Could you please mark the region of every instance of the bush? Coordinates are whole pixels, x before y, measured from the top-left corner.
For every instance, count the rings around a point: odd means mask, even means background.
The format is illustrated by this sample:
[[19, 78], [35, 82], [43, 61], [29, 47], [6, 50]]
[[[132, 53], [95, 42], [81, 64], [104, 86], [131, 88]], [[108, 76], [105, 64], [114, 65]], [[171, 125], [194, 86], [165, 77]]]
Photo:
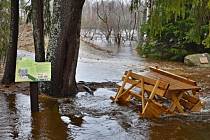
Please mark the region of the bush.
[[138, 52], [142, 55], [153, 58], [158, 59], [164, 59], [176, 61], [183, 61], [184, 57], [189, 54], [196, 53], [201, 53], [207, 51], [207, 50], [202, 43], [201, 39], [202, 40], [206, 37], [205, 34], [208, 34], [208, 29], [206, 25], [206, 24], [201, 26], [201, 30], [200, 35], [195, 36], [193, 31], [195, 24], [195, 20], [190, 18], [186, 18], [188, 19], [177, 19], [176, 21], [172, 20], [170, 22], [163, 24], [161, 28], [161, 32], [154, 34], [152, 33], [149, 22], [142, 27], [142, 33], [146, 33], [147, 35], [147, 39], [143, 44], [138, 46]]

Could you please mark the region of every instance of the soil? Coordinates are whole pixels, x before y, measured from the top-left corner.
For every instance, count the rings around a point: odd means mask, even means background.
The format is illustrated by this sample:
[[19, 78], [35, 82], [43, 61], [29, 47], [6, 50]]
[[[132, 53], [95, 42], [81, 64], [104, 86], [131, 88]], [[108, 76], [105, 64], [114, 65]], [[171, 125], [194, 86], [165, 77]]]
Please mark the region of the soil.
[[6, 94], [16, 93], [20, 93], [28, 95], [29, 93], [29, 83], [17, 83], [13, 84], [7, 85], [0, 84], [0, 92]]

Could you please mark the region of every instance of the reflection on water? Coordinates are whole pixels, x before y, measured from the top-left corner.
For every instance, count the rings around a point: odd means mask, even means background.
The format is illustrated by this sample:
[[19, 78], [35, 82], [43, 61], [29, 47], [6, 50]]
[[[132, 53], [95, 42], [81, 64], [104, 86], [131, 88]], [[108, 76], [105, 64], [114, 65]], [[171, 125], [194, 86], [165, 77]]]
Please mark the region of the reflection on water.
[[61, 117], [59, 113], [59, 108], [58, 104], [56, 100], [52, 100], [44, 99], [41, 98], [40, 103], [41, 111], [37, 113], [33, 113], [32, 116], [32, 138], [35, 139], [48, 139], [63, 140], [67, 138], [67, 128], [64, 124], [64, 122], [62, 122]]
[[150, 129], [150, 138], [155, 140], [164, 139], [175, 139], [194, 140], [208, 140], [210, 136], [210, 123], [208, 122], [197, 122], [189, 121], [191, 122], [186, 122], [186, 120], [175, 120], [165, 121], [166, 120], [162, 121], [154, 122], [153, 123]]
[[29, 105], [29, 100], [28, 96], [23, 95], [19, 94], [18, 95], [12, 94], [9, 95], [5, 94], [0, 94], [0, 139], [26, 139], [30, 138], [31, 124], [31, 115]]
[[41, 111], [37, 113], [33, 113], [31, 116], [30, 107], [30, 99], [28, 95], [16, 94], [0, 94], [0, 139], [4, 140], [15, 139], [66, 139], [67, 137], [67, 131], [66, 133], [67, 128], [61, 120], [60, 115], [58, 110], [58, 106], [57, 102], [53, 101], [54, 100], [42, 101], [41, 99]]

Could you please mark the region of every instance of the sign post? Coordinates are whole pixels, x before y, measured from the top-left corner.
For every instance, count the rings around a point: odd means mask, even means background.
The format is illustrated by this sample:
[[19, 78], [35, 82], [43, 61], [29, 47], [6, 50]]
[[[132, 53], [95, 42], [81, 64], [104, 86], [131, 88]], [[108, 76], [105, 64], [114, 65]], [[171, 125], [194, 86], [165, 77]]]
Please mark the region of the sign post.
[[30, 91], [31, 107], [31, 111], [33, 112], [37, 112], [39, 111], [38, 102], [38, 89], [37, 82], [42, 81], [51, 81], [51, 63], [49, 62], [35, 62], [32, 58], [28, 57], [21, 57], [17, 59], [16, 67], [15, 82], [30, 82]]
[[31, 82], [30, 83], [30, 94], [31, 108], [31, 112], [38, 112], [39, 111], [38, 96], [38, 88], [37, 84], [39, 83]]

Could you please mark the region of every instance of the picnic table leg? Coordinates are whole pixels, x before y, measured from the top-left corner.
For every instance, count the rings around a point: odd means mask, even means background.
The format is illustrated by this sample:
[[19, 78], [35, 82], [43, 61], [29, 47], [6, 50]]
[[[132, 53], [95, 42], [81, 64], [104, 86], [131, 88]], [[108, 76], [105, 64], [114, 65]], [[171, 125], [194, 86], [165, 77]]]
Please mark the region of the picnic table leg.
[[118, 98], [119, 98], [125, 94], [126, 94], [133, 88], [142, 81], [140, 80], [138, 80], [138, 81], [127, 89], [122, 93], [119, 95], [118, 94]]
[[160, 82], [160, 80], [157, 80], [153, 89], [150, 95], [149, 99], [153, 99], [155, 95], [155, 91], [158, 87]]
[[185, 92], [182, 92], [178, 95], [172, 94], [172, 104], [169, 110], [172, 112], [174, 112], [175, 108], [177, 107], [177, 108], [180, 113], [184, 113], [183, 107], [181, 106], [180, 102], [179, 102], [182, 97], [184, 93]]
[[142, 112], [145, 106], [144, 91], [145, 93], [144, 88], [144, 79], [142, 77], [141, 82], [141, 86], [142, 100]]
[[[152, 100], [153, 99], [155, 95], [155, 90], [158, 88], [160, 81], [161, 80], [157, 80], [153, 89], [149, 97], [149, 100]], [[145, 106], [142, 111], [142, 114], [144, 114], [146, 109], [147, 109], [149, 102], [148, 104], [148, 100]]]
[[123, 81], [122, 85], [116, 95], [114, 99], [115, 102], [118, 101], [118, 96], [121, 95], [121, 94], [123, 91], [127, 81], [129, 77], [131, 72], [133, 71], [129, 70], [126, 76]]

